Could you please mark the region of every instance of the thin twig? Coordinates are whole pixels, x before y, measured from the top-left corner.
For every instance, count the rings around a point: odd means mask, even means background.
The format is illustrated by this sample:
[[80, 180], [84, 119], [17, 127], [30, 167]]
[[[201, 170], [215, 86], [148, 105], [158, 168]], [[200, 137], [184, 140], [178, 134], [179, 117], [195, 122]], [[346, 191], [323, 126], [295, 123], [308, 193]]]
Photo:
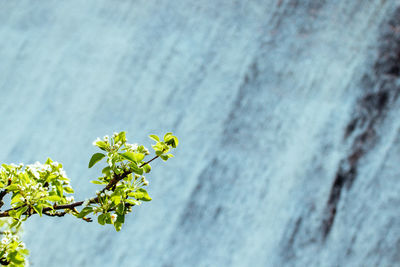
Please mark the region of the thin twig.
[[159, 157], [160, 156], [156, 156], [154, 157], [150, 160], [140, 165], [139, 168], [141, 168], [146, 165], [148, 164]]

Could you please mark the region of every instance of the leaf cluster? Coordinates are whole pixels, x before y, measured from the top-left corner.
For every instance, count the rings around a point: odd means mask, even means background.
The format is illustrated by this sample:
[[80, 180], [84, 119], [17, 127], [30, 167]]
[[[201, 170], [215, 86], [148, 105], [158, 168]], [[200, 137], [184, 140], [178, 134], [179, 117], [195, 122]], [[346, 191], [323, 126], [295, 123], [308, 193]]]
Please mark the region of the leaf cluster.
[[[102, 170], [102, 175], [91, 182], [103, 187], [97, 191], [94, 197], [81, 201], [74, 202], [73, 189], [62, 165], [49, 159], [43, 164], [37, 162], [31, 165], [2, 164], [0, 171], [0, 209], [4, 205], [3, 198], [10, 193], [10, 202], [7, 210], [0, 210], [0, 224], [2, 240], [0, 246], [0, 265], [25, 266], [28, 251], [19, 239], [20, 224], [34, 214], [59, 217], [69, 214], [89, 222], [93, 220], [89, 216], [97, 216], [98, 223], [102, 225], [108, 224], [113, 225], [116, 231], [120, 231], [125, 221], [125, 216], [132, 211], [133, 207], [152, 200], [145, 188], [149, 183], [145, 176], [151, 172], [150, 162], [160, 157], [164, 162], [172, 157], [171, 150], [177, 147], [178, 139], [171, 133], [167, 133], [161, 140], [156, 134], [149, 137], [156, 142], [152, 147], [156, 155], [146, 162], [146, 158], [150, 153], [147, 148], [142, 145], [127, 143], [126, 132], [115, 133], [110, 137], [98, 138], [92, 143], [102, 151], [94, 153], [89, 162], [89, 168], [105, 160], [105, 165]], [[82, 205], [81, 211], [76, 209]]]

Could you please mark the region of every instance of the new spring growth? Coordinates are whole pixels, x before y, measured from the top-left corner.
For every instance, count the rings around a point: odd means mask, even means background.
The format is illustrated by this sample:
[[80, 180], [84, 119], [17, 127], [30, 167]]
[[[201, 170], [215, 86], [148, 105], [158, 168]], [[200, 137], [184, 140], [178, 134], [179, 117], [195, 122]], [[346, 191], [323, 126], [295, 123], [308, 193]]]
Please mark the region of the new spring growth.
[[[68, 214], [88, 222], [92, 221], [92, 217], [97, 217], [97, 222], [102, 225], [111, 225], [119, 232], [125, 222], [125, 216], [131, 212], [134, 207], [152, 199], [144, 187], [149, 186], [149, 182], [144, 175], [148, 175], [151, 171], [151, 162], [159, 158], [166, 161], [174, 156], [170, 152], [178, 146], [178, 138], [171, 133], [166, 133], [162, 139], [156, 135], [149, 135], [154, 142], [152, 146], [155, 155], [149, 159], [150, 152], [145, 146], [134, 143], [128, 143], [125, 132], [114, 133], [111, 137], [96, 138], [93, 143], [100, 151], [93, 154], [88, 165], [89, 169], [102, 162], [103, 166], [101, 173], [97, 179], [91, 182], [101, 187], [94, 194], [83, 201], [76, 201], [73, 195], [74, 191], [62, 164], [49, 159], [43, 164], [36, 162], [30, 165], [2, 164], [0, 168], [0, 209], [4, 204], [2, 199], [10, 199], [6, 210], [0, 210], [0, 263], [12, 266], [25, 266], [28, 251], [20, 240], [18, 232], [22, 223], [34, 215], [54, 217], [62, 217]], [[4, 198], [7, 194], [11, 194], [9, 198]]]

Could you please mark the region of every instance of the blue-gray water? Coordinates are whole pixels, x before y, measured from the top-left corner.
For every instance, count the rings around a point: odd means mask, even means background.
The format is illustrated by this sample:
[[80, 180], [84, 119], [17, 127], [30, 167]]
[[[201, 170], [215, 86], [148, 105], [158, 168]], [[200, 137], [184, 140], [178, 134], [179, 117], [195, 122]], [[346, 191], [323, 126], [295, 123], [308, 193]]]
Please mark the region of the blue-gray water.
[[149, 147], [148, 134], [172, 131], [181, 139], [175, 158], [166, 163], [158, 162], [153, 165], [149, 190], [154, 201], [135, 208], [120, 233], [111, 228], [70, 218], [32, 218], [25, 225], [25, 240], [31, 252], [31, 266], [366, 266], [400, 266], [400, 260], [400, 99], [400, 13], [398, 0], [313, 1], [309, 0], [202, 1], [134, 0], [114, 1], [1, 1], [0, 5], [0, 137], [2, 141], [0, 161], [11, 163], [45, 161], [48, 156], [63, 163], [77, 193], [76, 199], [89, 197], [98, 187], [89, 183], [100, 171], [87, 169], [88, 160], [95, 149], [91, 144], [94, 138], [125, 129], [131, 142], [143, 142]]

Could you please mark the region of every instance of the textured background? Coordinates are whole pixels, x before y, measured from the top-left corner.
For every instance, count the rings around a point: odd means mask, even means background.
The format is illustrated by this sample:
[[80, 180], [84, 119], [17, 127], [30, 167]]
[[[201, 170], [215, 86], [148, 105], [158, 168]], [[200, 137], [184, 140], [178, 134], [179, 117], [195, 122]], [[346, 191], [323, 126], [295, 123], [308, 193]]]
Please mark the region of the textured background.
[[400, 13], [398, 0], [313, 1], [309, 0], [220, 1], [148, 0], [101, 1], [97, 0], [65, 1], [12, 1], [0, 0], [0, 162], [29, 163], [49, 157], [62, 162], [77, 192], [77, 199], [86, 197], [99, 188], [89, 183], [100, 172], [86, 169], [88, 161], [95, 148], [90, 145], [95, 137], [126, 129], [130, 142], [143, 142], [150, 147], [147, 134], [172, 131], [181, 139], [175, 158], [165, 164], [160, 161], [154, 164], [149, 189], [153, 201], [134, 209], [121, 232], [117, 233], [111, 228], [70, 218], [32, 218], [25, 226], [25, 240], [31, 252], [31, 266], [395, 266], [400, 264], [400, 118]]

